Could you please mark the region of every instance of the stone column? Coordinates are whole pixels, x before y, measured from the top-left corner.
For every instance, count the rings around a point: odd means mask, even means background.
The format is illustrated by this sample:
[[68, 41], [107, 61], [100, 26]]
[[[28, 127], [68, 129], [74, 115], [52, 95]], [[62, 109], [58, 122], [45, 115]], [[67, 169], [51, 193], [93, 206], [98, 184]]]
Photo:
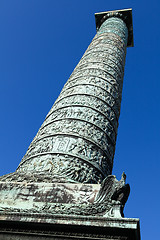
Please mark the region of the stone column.
[[101, 21], [101, 25], [98, 30], [96, 35], [75, 69], [68, 80], [39, 130], [28, 149], [19, 166], [17, 171], [22, 172], [49, 172], [55, 177], [62, 177], [69, 181], [88, 183], [101, 183], [104, 178], [112, 173], [113, 162], [116, 140], [121, 101], [122, 90], [126, 50], [128, 39], [128, 29], [122, 13], [115, 12], [105, 14]]

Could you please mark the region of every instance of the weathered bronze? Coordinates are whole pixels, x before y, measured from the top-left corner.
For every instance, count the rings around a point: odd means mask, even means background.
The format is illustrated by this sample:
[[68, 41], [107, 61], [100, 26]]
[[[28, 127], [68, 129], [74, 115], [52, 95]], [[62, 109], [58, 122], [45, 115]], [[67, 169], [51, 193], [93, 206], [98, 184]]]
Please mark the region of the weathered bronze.
[[[25, 155], [14, 173], [0, 177], [0, 226], [9, 221], [14, 222], [29, 223], [33, 233], [34, 228], [31, 223], [36, 223], [51, 224], [53, 239], [83, 239], [101, 239], [139, 239], [139, 221], [136, 219], [123, 220], [123, 209], [129, 195], [130, 189], [129, 185], [125, 183], [126, 176], [123, 172], [120, 182], [112, 175], [112, 171], [116, 140], [121, 101], [125, 60], [127, 46], [133, 46], [132, 12], [130, 8], [126, 10], [113, 11], [94, 14], [96, 18], [97, 33], [80, 61], [68, 80], [35, 137], [29, 147]], [[78, 230], [80, 226], [84, 228], [90, 226], [91, 235], [89, 237], [85, 232], [83, 236], [79, 234]], [[74, 233], [71, 231], [70, 238], [68, 235], [68, 224], [74, 225]], [[62, 230], [57, 233], [53, 229], [57, 229], [63, 224]], [[101, 229], [99, 233], [93, 231], [93, 227]], [[113, 233], [117, 227], [124, 230]], [[130, 227], [130, 233], [126, 230]], [[73, 235], [77, 230], [77, 236]], [[41, 237], [44, 233], [39, 233]], [[106, 222], [102, 221], [106, 218]], [[22, 226], [22, 230], [26, 227]], [[45, 232], [49, 238], [49, 234]]]
[[123, 17], [122, 13], [113, 12], [103, 16], [103, 22], [99, 27], [96, 35], [77, 66], [62, 90], [62, 91], [46, 118], [22, 160], [17, 170], [17, 174], [26, 173], [33, 173], [49, 172], [55, 177], [61, 177], [67, 181], [71, 181], [85, 183], [101, 183], [108, 175], [112, 174], [113, 160], [114, 156], [121, 99], [123, 80], [126, 49], [128, 38], [128, 29]]

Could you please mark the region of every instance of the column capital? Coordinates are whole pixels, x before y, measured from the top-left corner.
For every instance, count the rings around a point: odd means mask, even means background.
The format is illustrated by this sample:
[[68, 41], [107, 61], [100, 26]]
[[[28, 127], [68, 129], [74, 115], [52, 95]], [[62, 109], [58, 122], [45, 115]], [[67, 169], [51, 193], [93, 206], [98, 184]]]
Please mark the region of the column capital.
[[131, 9], [126, 9], [110, 11], [95, 13], [96, 28], [97, 32], [104, 21], [111, 17], [116, 17], [120, 18], [125, 22], [128, 29], [128, 38], [127, 47], [132, 47], [134, 46], [133, 37], [133, 31], [132, 14], [132, 9], [130, 8]]

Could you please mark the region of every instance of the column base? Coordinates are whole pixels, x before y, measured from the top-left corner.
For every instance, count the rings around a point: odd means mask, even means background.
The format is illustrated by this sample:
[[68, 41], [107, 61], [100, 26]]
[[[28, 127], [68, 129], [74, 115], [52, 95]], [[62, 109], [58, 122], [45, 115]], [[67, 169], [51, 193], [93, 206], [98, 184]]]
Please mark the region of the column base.
[[[34, 214], [27, 215], [18, 213], [17, 215], [12, 216], [14, 220], [7, 221], [5, 220], [0, 220], [0, 239], [7, 240], [46, 240], [50, 239], [59, 240], [74, 239], [81, 240], [79, 239], [96, 240], [100, 239], [111, 240], [111, 239], [118, 240], [140, 240], [139, 219], [123, 218], [115, 218], [95, 217], [87, 216], [89, 217], [81, 216], [77, 216], [69, 215], [71, 216], [64, 215]], [[2, 214], [0, 218], [2, 219]]]
[[52, 177], [52, 181], [44, 182], [31, 182], [36, 177], [30, 175], [30, 181], [28, 176], [20, 182], [20, 179], [15, 181], [13, 172], [12, 177], [1, 177], [0, 188], [0, 239], [7, 240], [40, 239], [44, 240], [49, 239], [136, 239], [140, 239], [139, 234], [139, 219], [129, 219], [123, 218], [123, 211], [124, 205], [127, 200], [129, 193], [129, 185], [125, 183], [125, 174], [122, 175], [122, 179], [118, 181], [115, 176], [111, 175], [106, 178], [101, 184], [92, 184], [74, 183], [66, 182], [62, 179], [58, 181], [58, 179]]

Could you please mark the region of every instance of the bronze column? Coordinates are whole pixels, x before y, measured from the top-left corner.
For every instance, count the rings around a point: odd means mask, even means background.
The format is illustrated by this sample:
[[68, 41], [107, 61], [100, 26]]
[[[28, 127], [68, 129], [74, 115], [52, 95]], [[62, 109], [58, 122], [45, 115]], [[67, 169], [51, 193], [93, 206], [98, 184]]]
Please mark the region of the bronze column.
[[101, 15], [101, 19], [97, 25], [97, 33], [93, 40], [62, 90], [58, 98], [48, 114], [45, 120], [31, 144], [27, 152], [23, 158], [18, 168], [19, 172], [49, 172], [55, 177], [63, 177], [67, 181], [71, 181], [87, 183], [100, 183], [104, 178], [112, 173], [113, 162], [116, 140], [121, 101], [126, 49], [128, 41], [128, 28], [126, 20], [128, 18], [120, 12], [109, 12], [106, 14], [96, 15], [97, 19]]
[[119, 182], [112, 173], [113, 161], [120, 110], [123, 80], [126, 50], [126, 46], [133, 46], [132, 23], [132, 13], [131, 9], [117, 11], [105, 12], [96, 14], [96, 19], [97, 33], [93, 40], [62, 90], [60, 95], [51, 109], [16, 171], [7, 175], [0, 177], [0, 239], [28, 239], [57, 239], [61, 240], [74, 239], [100, 239], [140, 240], [139, 219], [124, 218], [123, 209], [129, 195], [130, 189], [129, 184], [125, 183], [125, 173]]

